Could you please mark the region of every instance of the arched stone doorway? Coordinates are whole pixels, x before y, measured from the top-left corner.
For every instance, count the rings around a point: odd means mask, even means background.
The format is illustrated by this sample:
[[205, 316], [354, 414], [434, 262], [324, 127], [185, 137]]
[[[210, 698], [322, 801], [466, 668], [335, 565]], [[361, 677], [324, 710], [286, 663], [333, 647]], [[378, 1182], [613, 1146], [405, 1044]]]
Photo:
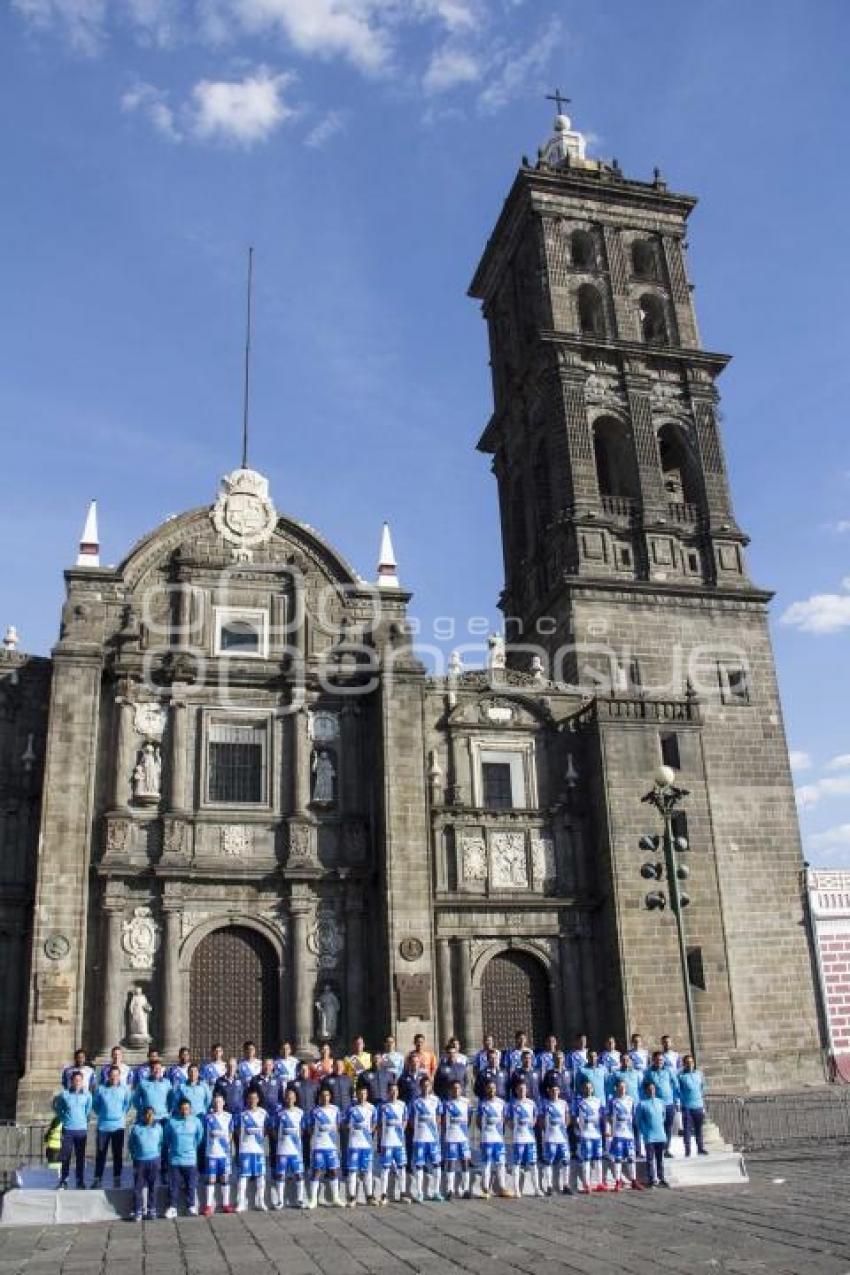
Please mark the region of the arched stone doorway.
[[194, 1058], [208, 1057], [211, 1044], [221, 1042], [227, 1055], [240, 1056], [244, 1040], [254, 1040], [260, 1052], [273, 1052], [279, 1040], [279, 984], [277, 956], [270, 942], [256, 931], [246, 926], [226, 926], [214, 930], [203, 938], [192, 955], [190, 971], [189, 1044]]
[[513, 1043], [516, 1031], [526, 1031], [532, 1041], [539, 1044], [553, 1028], [549, 980], [542, 963], [524, 951], [507, 951], [498, 954], [490, 960], [484, 971], [481, 988], [483, 1034], [492, 1034], [498, 1044], [503, 1046]]

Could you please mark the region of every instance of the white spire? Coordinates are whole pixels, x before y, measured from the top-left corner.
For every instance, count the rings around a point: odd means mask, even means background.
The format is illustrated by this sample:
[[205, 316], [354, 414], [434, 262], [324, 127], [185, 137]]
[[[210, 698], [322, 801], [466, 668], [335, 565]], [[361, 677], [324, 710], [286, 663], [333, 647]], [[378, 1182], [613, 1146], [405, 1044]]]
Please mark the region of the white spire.
[[396, 589], [401, 588], [397, 573], [397, 565], [390, 533], [389, 524], [385, 520], [382, 530], [379, 554], [378, 571], [378, 586], [382, 588], [391, 588]]
[[13, 624], [9, 624], [6, 629], [2, 644], [5, 650], [14, 651], [19, 643], [19, 635], [17, 629]]
[[88, 510], [80, 542], [76, 566], [81, 567], [100, 567], [100, 549], [97, 525], [97, 500], [91, 500]]

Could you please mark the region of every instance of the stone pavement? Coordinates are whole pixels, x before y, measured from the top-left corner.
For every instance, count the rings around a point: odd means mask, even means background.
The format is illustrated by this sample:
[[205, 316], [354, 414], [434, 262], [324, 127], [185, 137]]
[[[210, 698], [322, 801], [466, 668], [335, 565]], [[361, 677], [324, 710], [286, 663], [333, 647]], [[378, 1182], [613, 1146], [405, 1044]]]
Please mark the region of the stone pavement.
[[125, 1222], [74, 1227], [20, 1228], [0, 1233], [0, 1275], [294, 1275], [369, 1275], [379, 1273], [429, 1272], [438, 1275], [557, 1275], [561, 1272], [645, 1274], [650, 1266], [661, 1272], [799, 1272], [808, 1275], [850, 1274], [850, 1157], [844, 1148], [798, 1153], [797, 1158], [756, 1157], [749, 1161], [751, 1185], [542, 1200], [473, 1202], [347, 1210], [235, 1215], [142, 1224]]

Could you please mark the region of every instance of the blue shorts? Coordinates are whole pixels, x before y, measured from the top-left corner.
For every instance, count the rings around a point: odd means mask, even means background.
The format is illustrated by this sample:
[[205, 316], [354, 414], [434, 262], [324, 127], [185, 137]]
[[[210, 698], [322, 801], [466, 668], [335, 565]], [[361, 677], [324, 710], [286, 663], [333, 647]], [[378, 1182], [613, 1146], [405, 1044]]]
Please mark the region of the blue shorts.
[[471, 1154], [468, 1141], [461, 1142], [447, 1142], [445, 1145], [444, 1157], [446, 1164], [452, 1164], [457, 1162], [466, 1163], [470, 1162], [471, 1158]]
[[522, 1143], [513, 1145], [513, 1165], [525, 1167], [536, 1165], [537, 1161], [537, 1151], [535, 1143]]
[[431, 1167], [436, 1167], [440, 1165], [441, 1161], [440, 1147], [438, 1143], [418, 1142], [414, 1141], [412, 1145], [412, 1163], [414, 1168]]
[[289, 1177], [302, 1177], [304, 1173], [303, 1158], [298, 1155], [283, 1155], [275, 1157], [274, 1170], [274, 1179], [279, 1182]]
[[243, 1178], [251, 1178], [264, 1177], [266, 1172], [265, 1155], [258, 1153], [240, 1153], [238, 1157], [238, 1177]]
[[405, 1146], [400, 1146], [384, 1147], [380, 1153], [380, 1162], [383, 1169], [387, 1170], [393, 1167], [400, 1169], [406, 1167], [407, 1159]]
[[545, 1165], [550, 1166], [569, 1162], [570, 1157], [568, 1144], [564, 1143], [558, 1143], [544, 1142], [543, 1147], [543, 1161]]
[[584, 1137], [580, 1139], [580, 1158], [582, 1162], [599, 1161], [602, 1157], [602, 1142], [601, 1137], [590, 1138]]
[[321, 1149], [312, 1149], [311, 1156], [311, 1172], [315, 1175], [320, 1173], [335, 1172], [340, 1168], [339, 1154], [335, 1148]]
[[346, 1172], [350, 1174], [353, 1173], [366, 1173], [372, 1168], [373, 1152], [371, 1148], [353, 1148], [349, 1147], [346, 1153]]
[[480, 1155], [482, 1164], [502, 1165], [505, 1161], [505, 1144], [502, 1142], [489, 1142], [480, 1144]]
[[218, 1181], [226, 1182], [230, 1175], [231, 1169], [230, 1159], [226, 1157], [217, 1157], [215, 1158], [207, 1158], [205, 1163], [204, 1176], [208, 1182], [212, 1184]]
[[635, 1159], [635, 1149], [634, 1140], [630, 1138], [614, 1137], [611, 1142], [610, 1151], [611, 1158], [615, 1161], [631, 1161]]

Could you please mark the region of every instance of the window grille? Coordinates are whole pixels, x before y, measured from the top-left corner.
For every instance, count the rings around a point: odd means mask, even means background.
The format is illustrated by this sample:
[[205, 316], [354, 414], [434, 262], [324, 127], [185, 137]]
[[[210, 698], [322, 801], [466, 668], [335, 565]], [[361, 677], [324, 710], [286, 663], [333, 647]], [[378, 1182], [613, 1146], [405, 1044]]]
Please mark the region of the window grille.
[[231, 804], [261, 803], [265, 798], [266, 746], [266, 729], [264, 725], [215, 722], [210, 725], [208, 739], [208, 792], [210, 801]]

